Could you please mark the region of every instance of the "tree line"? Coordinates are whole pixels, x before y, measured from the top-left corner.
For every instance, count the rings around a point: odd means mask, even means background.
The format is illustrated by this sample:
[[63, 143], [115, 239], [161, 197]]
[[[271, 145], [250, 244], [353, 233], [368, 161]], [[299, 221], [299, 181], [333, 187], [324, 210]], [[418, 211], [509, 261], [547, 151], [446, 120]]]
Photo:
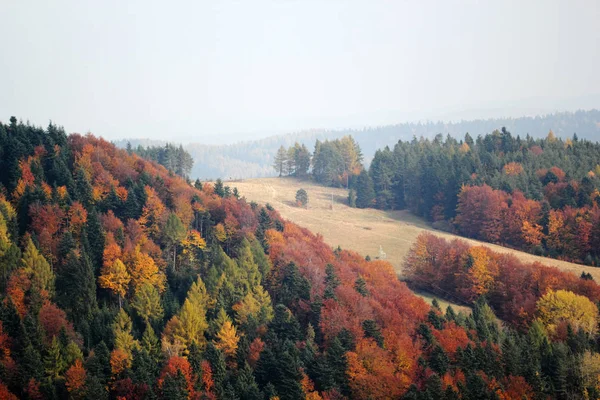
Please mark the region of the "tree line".
[[131, 154], [132, 152], [144, 158], [158, 163], [166, 168], [170, 171], [186, 179], [189, 178], [194, 164], [194, 160], [190, 153], [185, 150], [181, 144], [177, 147], [168, 143], [163, 146], [146, 146], [138, 145], [134, 149], [128, 141], [126, 147], [127, 151]]
[[310, 176], [317, 182], [329, 186], [339, 187], [343, 186], [347, 187], [354, 178], [363, 168], [362, 163], [363, 157], [359, 144], [350, 136], [345, 136], [339, 139], [322, 141], [317, 140], [312, 155], [305, 146], [297, 143], [286, 150], [282, 145], [275, 156], [273, 166], [280, 177], [285, 175], [303, 178]]
[[[456, 137], [463, 137], [465, 132], [469, 132], [474, 136], [491, 132], [499, 127], [505, 126], [510, 132], [520, 132], [522, 137], [527, 133], [536, 138], [545, 137], [550, 129], [555, 129], [556, 136], [565, 137], [576, 131], [580, 138], [594, 140], [600, 137], [600, 127], [597, 123], [600, 119], [600, 110], [581, 110], [574, 112], [563, 112], [529, 117], [464, 120], [454, 122], [444, 121], [432, 121], [412, 123], [401, 123], [392, 125], [354, 129], [332, 130], [313, 130], [290, 133], [254, 140], [248, 140], [232, 144], [213, 145], [198, 143], [190, 143], [183, 146], [194, 157], [194, 164], [191, 174], [191, 179], [213, 180], [219, 177], [229, 179], [242, 179], [274, 176], [273, 158], [282, 144], [286, 149], [297, 142], [306, 146], [312, 151], [316, 140], [325, 141], [351, 135], [360, 146], [365, 157], [365, 164], [369, 164], [374, 153], [387, 145], [392, 149], [399, 139], [410, 140], [414, 136], [432, 138], [439, 133]], [[135, 148], [139, 144], [165, 146], [165, 142], [143, 139], [115, 140], [118, 147], [125, 148], [128, 140]]]
[[433, 222], [435, 227], [456, 232], [471, 237], [543, 255], [596, 265], [600, 264], [597, 225], [599, 215], [600, 173], [600, 144], [580, 139], [575, 135], [566, 139], [557, 138], [551, 131], [545, 139], [534, 139], [528, 135], [522, 139], [503, 129], [474, 139], [467, 133], [463, 140], [438, 135], [432, 140], [422, 138], [398, 142], [393, 150], [387, 147], [377, 151], [367, 173], [361, 175], [353, 188], [357, 206], [385, 209], [406, 209]]

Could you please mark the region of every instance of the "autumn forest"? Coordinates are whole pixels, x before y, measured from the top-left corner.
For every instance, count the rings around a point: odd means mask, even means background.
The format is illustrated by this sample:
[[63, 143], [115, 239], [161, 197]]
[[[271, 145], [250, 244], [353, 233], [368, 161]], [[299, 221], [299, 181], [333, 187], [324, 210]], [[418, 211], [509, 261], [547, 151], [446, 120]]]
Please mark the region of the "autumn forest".
[[[246, 201], [232, 183], [187, 181], [191, 162], [180, 149], [121, 149], [94, 135], [68, 134], [54, 123], [43, 129], [13, 119], [0, 126], [0, 399], [313, 399], [583, 399], [600, 397], [600, 349], [598, 331], [600, 288], [587, 273], [579, 276], [540, 264], [525, 264], [518, 259], [458, 240], [450, 242], [433, 235], [422, 235], [413, 245], [403, 271], [406, 282], [400, 281], [388, 261], [365, 259], [350, 249], [331, 248], [321, 237], [282, 218], [274, 207]], [[281, 151], [280, 173], [348, 188], [356, 207], [408, 208], [448, 230], [528, 251], [598, 265], [598, 182], [600, 145], [575, 138], [522, 139], [502, 130], [480, 138], [416, 140], [378, 151], [368, 170], [363, 168], [360, 147], [351, 137], [318, 143], [313, 156], [303, 144]], [[419, 289], [470, 307], [470, 313], [428, 304], [410, 290]]]

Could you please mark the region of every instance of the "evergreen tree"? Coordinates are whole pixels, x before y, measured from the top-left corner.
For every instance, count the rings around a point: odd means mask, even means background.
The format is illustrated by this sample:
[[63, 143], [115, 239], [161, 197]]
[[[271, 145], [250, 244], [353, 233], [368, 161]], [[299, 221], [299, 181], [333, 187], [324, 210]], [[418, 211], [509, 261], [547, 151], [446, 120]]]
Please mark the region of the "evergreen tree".
[[166, 375], [163, 381], [161, 391], [161, 398], [167, 400], [188, 400], [189, 393], [187, 389], [187, 383], [185, 377], [179, 369], [176, 375], [172, 375], [170, 374]]
[[134, 349], [132, 356], [132, 360], [131, 373], [133, 377], [133, 381], [137, 383], [146, 384], [148, 388], [152, 388], [158, 375], [158, 365], [156, 362], [145, 349], [138, 350]]
[[223, 182], [220, 178], [218, 179], [217, 179], [214, 185], [214, 193], [220, 197], [225, 197], [225, 190]]
[[55, 381], [61, 378], [64, 371], [66, 370], [67, 366], [63, 358], [61, 346], [57, 338], [58, 337], [53, 337], [51, 345], [48, 349], [47, 354], [44, 358], [44, 370], [47, 377], [49, 381]]
[[186, 237], [186, 229], [181, 220], [175, 213], [170, 213], [163, 229], [163, 234], [165, 242], [172, 248], [173, 256], [173, 262], [172, 267], [174, 271], [176, 268], [176, 263], [177, 247], [180, 242]]
[[359, 208], [365, 208], [371, 206], [373, 201], [375, 197], [375, 193], [373, 188], [373, 184], [371, 179], [367, 172], [364, 169], [360, 174], [357, 180], [356, 187], [356, 206]]
[[90, 247], [90, 259], [92, 263], [95, 274], [97, 275], [102, 265], [104, 245], [104, 236], [100, 221], [99, 216], [94, 207], [91, 212], [88, 213], [88, 219], [85, 228]]
[[209, 362], [211, 367], [213, 379], [215, 384], [215, 390], [217, 394], [222, 392], [224, 388], [223, 386], [225, 382], [226, 374], [227, 373], [225, 359], [222, 352], [214, 346], [213, 342], [208, 342], [204, 354], [205, 359]]
[[449, 366], [450, 361], [445, 351], [439, 346], [435, 346], [432, 351], [430, 357], [429, 364], [432, 369], [439, 374], [443, 376], [446, 372]]
[[239, 369], [235, 382], [235, 392], [239, 397], [243, 399], [254, 400], [259, 400], [263, 398], [258, 386], [255, 380], [252, 369], [250, 367], [246, 362], [243, 368]]
[[274, 309], [274, 317], [269, 326], [269, 330], [273, 332], [279, 339], [281, 341], [289, 340], [293, 342], [300, 339], [300, 326], [297, 320], [290, 310], [282, 304], [277, 304]]
[[384, 348], [384, 339], [382, 335], [379, 327], [375, 320], [365, 320], [362, 324], [363, 329], [365, 337], [374, 339], [378, 346]]
[[364, 297], [367, 297], [369, 294], [366, 284], [366, 282], [361, 275], [356, 280], [354, 286], [355, 290]]
[[103, 341], [96, 345], [93, 351], [93, 356], [88, 357], [86, 361], [86, 369], [90, 375], [94, 376], [102, 383], [106, 383], [111, 375], [110, 357], [110, 353], [106, 345]]
[[301, 206], [306, 208], [308, 203], [308, 196], [307, 192], [303, 189], [299, 189], [296, 193], [295, 199], [297, 204]]
[[96, 298], [96, 286], [94, 274], [91, 264], [87, 255], [82, 252], [78, 255], [72, 250], [67, 257], [64, 267], [57, 278], [57, 296], [59, 305], [64, 309], [69, 310], [76, 324], [91, 320], [93, 313], [97, 307]]
[[342, 346], [338, 338], [336, 337], [331, 342], [327, 352], [327, 362], [329, 367], [330, 375], [337, 388], [344, 394], [349, 393], [348, 379], [347, 378], [346, 372], [348, 365], [346, 354], [346, 350]]
[[274, 160], [273, 167], [279, 175], [279, 177], [288, 174], [288, 153], [282, 145], [278, 150], [275, 156]]
[[354, 189], [350, 189], [349, 191], [348, 198], [348, 203], [349, 207], [354, 208], [356, 207], [356, 201], [357, 197], [356, 192]]
[[336, 299], [335, 293], [335, 289], [340, 285], [340, 281], [335, 272], [334, 266], [331, 264], [327, 264], [325, 269], [326, 275], [325, 280], [325, 284], [324, 299], [332, 298], [330, 299]]
[[[50, 366], [49, 364], [45, 365], [42, 359], [40, 352], [31, 345], [28, 345], [23, 351], [21, 367], [21, 384], [24, 388], [28, 383], [30, 379], [34, 379], [38, 381], [41, 381], [46, 370]], [[48, 361], [55, 355], [50, 354], [52, 350], [50, 349]], [[53, 370], [51, 374], [55, 374]]]

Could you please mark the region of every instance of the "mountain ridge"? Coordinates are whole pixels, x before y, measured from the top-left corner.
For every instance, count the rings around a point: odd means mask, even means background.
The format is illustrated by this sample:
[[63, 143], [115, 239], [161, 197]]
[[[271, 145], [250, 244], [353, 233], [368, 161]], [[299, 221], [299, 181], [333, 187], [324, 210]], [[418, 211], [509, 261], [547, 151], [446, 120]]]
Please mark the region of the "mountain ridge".
[[[337, 130], [315, 129], [271, 136], [262, 139], [243, 141], [231, 144], [220, 145], [196, 143], [183, 144], [184, 148], [193, 156], [195, 164], [190, 177], [207, 180], [219, 178], [230, 179], [242, 179], [274, 176], [275, 172], [272, 167], [273, 157], [280, 146], [288, 147], [296, 142], [304, 144], [312, 151], [316, 140], [330, 140], [351, 134], [359, 144], [365, 156], [365, 163], [369, 164], [376, 150], [387, 146], [391, 147], [400, 140], [410, 140], [414, 137], [433, 137], [438, 134], [453, 136], [462, 139], [467, 132], [474, 137], [485, 134], [504, 127], [515, 135], [525, 136], [528, 134], [535, 138], [545, 137], [551, 129], [559, 137], [567, 137], [575, 133], [581, 138], [596, 140], [600, 137], [600, 111], [595, 109], [570, 112], [563, 112], [534, 116], [465, 120], [456, 122], [436, 121], [427, 121], [368, 127], [360, 129], [341, 129]], [[167, 141], [147, 139], [125, 139], [113, 142], [120, 148], [125, 148], [129, 141], [133, 146], [164, 145]]]

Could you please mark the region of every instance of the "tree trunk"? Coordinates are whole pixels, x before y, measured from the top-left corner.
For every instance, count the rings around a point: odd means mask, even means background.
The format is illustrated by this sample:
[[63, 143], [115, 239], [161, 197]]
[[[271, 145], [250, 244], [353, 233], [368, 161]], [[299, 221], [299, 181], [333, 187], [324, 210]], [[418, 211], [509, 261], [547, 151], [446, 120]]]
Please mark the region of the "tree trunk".
[[173, 250], [173, 254], [174, 252], [173, 259], [173, 271], [177, 270], [176, 269], [176, 249], [177, 245], [175, 244], [174, 243]]

